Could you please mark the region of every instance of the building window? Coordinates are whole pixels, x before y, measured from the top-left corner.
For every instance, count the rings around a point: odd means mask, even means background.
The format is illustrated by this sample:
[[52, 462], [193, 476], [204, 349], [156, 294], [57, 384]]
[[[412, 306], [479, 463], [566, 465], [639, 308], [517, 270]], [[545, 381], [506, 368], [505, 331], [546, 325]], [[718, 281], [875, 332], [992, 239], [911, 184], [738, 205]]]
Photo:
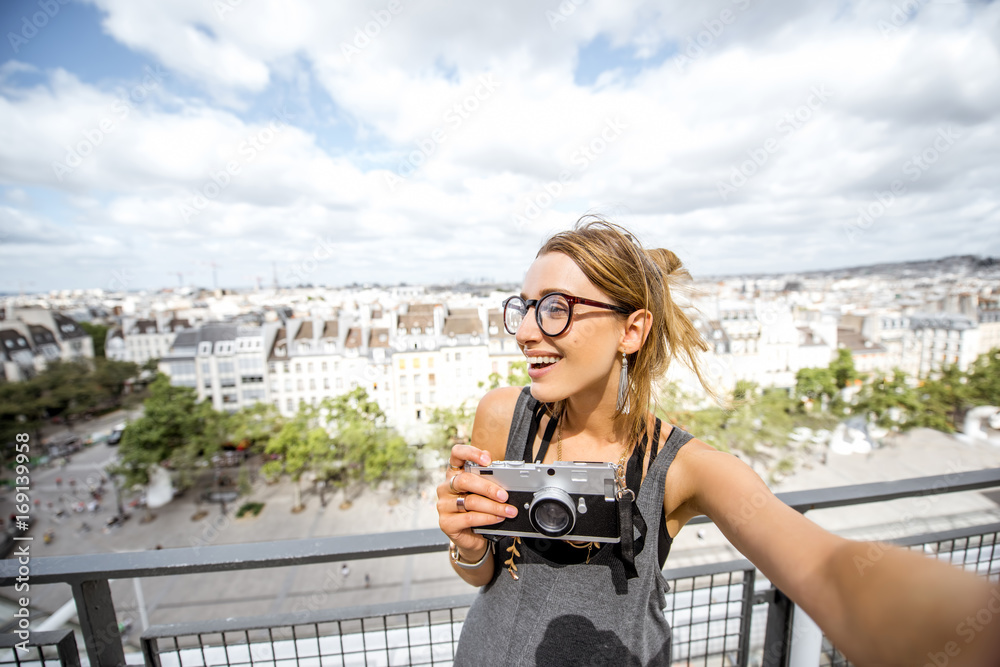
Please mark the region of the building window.
[[283, 372], [288, 373], [290, 369], [290, 365], [289, 362], [283, 362]]
[[436, 378], [434, 373], [429, 373], [428, 376], [428, 385], [431, 386], [435, 386], [436, 382]]
[[414, 386], [420, 386], [422, 383], [423, 379], [421, 374], [414, 374], [413, 379]]
[[289, 397], [286, 401], [286, 410], [290, 412], [294, 411], [294, 406], [293, 399]]
[[309, 389], [311, 390], [315, 390], [316, 388], [316, 382], [314, 378], [310, 378], [309, 381]]
[[302, 379], [298, 379], [296, 383], [297, 390], [299, 391], [303, 391], [304, 387], [304, 383]]
[[295, 372], [297, 373], [301, 373], [302, 369], [301, 363], [296, 363], [295, 366]]
[[321, 364], [321, 371], [323, 372], [327, 372], [328, 368], [328, 364], [325, 360]]
[[406, 367], [405, 359], [404, 358], [400, 358], [398, 364], [399, 369], [405, 369]]
[[268, 365], [269, 372], [273, 374], [276, 373], [276, 365], [274, 362], [270, 362]]
[[433, 357], [431, 357], [427, 359], [427, 367], [429, 368], [433, 368], [434, 366], [434, 361]]
[[341, 378], [336, 378], [336, 385], [335, 383], [336, 389], [338, 389], [339, 390], [343, 388], [343, 379]]
[[400, 395], [400, 404], [405, 406], [408, 402], [408, 393], [406, 392], [401, 392]]
[[420, 358], [414, 358], [413, 361], [412, 366], [415, 370], [416, 369], [420, 368], [421, 364], [421, 362]]
[[292, 383], [291, 379], [287, 378], [286, 377], [284, 384], [284, 389], [286, 392], [290, 392], [292, 388]]
[[461, 361], [461, 354], [460, 352], [456, 352], [455, 355], [455, 360], [456, 362]]
[[422, 402], [421, 397], [421, 393], [419, 392], [414, 392], [414, 404], [419, 406]]
[[328, 377], [324, 377], [323, 380], [323, 388], [328, 390], [329, 388], [330, 390], [330, 381]]
[[307, 367], [307, 372], [312, 373], [314, 370], [314, 366], [313, 362], [308, 362]]
[[431, 391], [429, 394], [428, 400], [430, 404], [435, 404], [436, 400], [435, 392]]

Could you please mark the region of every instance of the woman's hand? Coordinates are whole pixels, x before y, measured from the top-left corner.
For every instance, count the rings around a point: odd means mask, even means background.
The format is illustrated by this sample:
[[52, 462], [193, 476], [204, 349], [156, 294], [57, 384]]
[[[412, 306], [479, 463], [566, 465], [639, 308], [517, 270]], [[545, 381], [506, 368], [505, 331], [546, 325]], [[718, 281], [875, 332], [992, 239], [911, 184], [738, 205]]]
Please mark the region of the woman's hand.
[[440, 528], [456, 546], [463, 561], [473, 563], [478, 561], [488, 548], [488, 539], [473, 532], [473, 528], [497, 523], [505, 518], [517, 516], [517, 509], [505, 503], [508, 497], [507, 491], [486, 477], [464, 472], [464, 464], [469, 461], [485, 466], [491, 463], [490, 453], [470, 445], [457, 445], [452, 448], [446, 480], [437, 487], [437, 508]]

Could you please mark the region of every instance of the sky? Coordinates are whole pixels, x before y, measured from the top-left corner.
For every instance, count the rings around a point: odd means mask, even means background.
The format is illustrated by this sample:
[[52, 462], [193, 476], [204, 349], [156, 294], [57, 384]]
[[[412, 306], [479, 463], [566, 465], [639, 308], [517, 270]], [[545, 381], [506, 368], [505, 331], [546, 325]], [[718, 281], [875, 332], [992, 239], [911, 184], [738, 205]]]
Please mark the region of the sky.
[[520, 281], [543, 240], [590, 212], [630, 228], [647, 245], [675, 251], [695, 276], [800, 271], [968, 254], [1000, 255], [1000, 2], [723, 0], [663, 3], [517, 0], [495, 4], [404, 0], [336, 3], [300, 0], [4, 0], [0, 13], [0, 293], [89, 288], [138, 290], [189, 285], [231, 287], [264, 284], [436, 283], [465, 280]]

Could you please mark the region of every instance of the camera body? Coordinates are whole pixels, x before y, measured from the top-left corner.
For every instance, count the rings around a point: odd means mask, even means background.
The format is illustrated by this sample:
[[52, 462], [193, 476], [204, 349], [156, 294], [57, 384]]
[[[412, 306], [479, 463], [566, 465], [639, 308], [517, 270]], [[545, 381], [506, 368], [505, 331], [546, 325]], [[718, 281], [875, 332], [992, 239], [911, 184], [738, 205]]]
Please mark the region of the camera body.
[[518, 515], [495, 524], [475, 528], [474, 532], [485, 535], [557, 538], [569, 540], [618, 543], [620, 539], [615, 464], [604, 462], [557, 462], [546, 464], [537, 464], [520, 461], [495, 461], [489, 466], [480, 466], [471, 462], [466, 462], [465, 471], [482, 476], [488, 476], [508, 492], [509, 497], [507, 503], [518, 508]]

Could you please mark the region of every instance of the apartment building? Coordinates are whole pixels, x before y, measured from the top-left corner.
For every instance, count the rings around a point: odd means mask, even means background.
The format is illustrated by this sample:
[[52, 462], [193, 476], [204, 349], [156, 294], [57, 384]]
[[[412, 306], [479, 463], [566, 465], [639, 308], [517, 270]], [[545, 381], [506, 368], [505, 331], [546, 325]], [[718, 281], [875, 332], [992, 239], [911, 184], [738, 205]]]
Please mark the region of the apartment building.
[[893, 368], [898, 368], [910, 375], [921, 377], [926, 376], [948, 365], [956, 364], [964, 372], [981, 351], [979, 326], [977, 321], [969, 316], [955, 313], [913, 313], [905, 315], [896, 313], [879, 313], [865, 317], [862, 332], [867, 339], [885, 349], [885, 359], [881, 370], [888, 372]]
[[265, 378], [264, 351], [264, 332], [262, 327], [230, 323], [207, 323], [196, 329], [184, 330], [177, 333], [172, 344], [160, 361], [159, 369], [169, 376], [173, 385], [193, 387], [197, 392], [198, 400], [211, 400], [214, 409], [232, 412], [269, 398]]
[[0, 320], [0, 379], [13, 382], [25, 380], [44, 370], [48, 363], [57, 360], [69, 361], [94, 358], [93, 340], [75, 320], [59, 312], [40, 308], [2, 309]]
[[123, 317], [121, 325], [109, 330], [105, 343], [105, 356], [109, 359], [136, 363], [142, 365], [153, 359], [161, 359], [171, 347], [178, 332], [192, 328], [189, 321], [172, 317], [155, 319], [145, 318]]

